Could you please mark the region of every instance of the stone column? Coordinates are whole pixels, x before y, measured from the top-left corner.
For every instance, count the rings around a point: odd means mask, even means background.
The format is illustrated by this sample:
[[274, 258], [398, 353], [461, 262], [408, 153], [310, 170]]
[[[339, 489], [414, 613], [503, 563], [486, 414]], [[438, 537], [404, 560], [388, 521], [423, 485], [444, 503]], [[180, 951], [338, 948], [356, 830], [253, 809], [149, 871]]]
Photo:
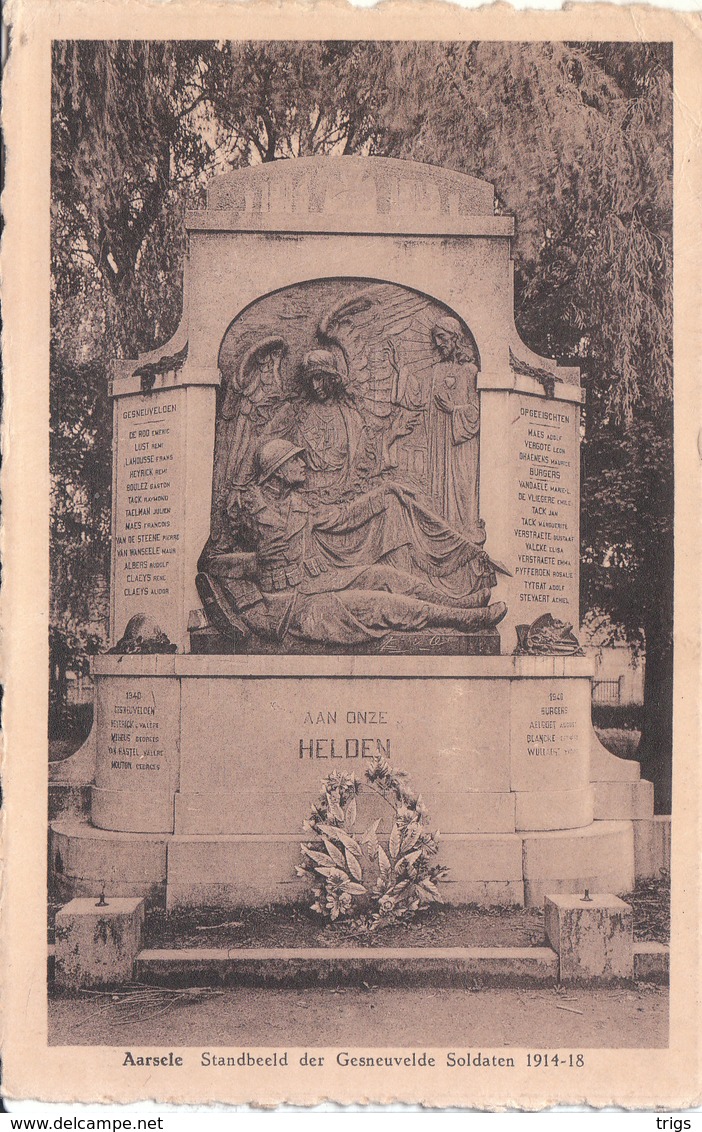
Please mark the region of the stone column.
[[514, 659], [516, 678], [512, 683], [510, 713], [511, 789], [515, 795], [515, 827], [517, 831], [540, 831], [573, 829], [587, 826], [593, 821], [593, 791], [590, 781], [590, 688], [591, 662], [586, 658], [520, 657]]
[[503, 652], [512, 653], [517, 643], [516, 624], [529, 624], [545, 613], [572, 624], [577, 635], [579, 624], [579, 442], [581, 387], [556, 380], [553, 397], [546, 396], [540, 381], [507, 370], [506, 374], [485, 372], [478, 378], [481, 401], [480, 512], [487, 528], [487, 552], [510, 569], [512, 577], [499, 576], [495, 597], [506, 602], [509, 612], [499, 627]]
[[95, 657], [93, 672], [96, 686], [95, 729], [97, 750], [95, 782], [91, 789], [91, 823], [98, 828], [114, 831], [140, 833], [172, 832], [174, 821], [174, 794], [178, 788], [180, 771], [180, 682], [172, 676], [174, 658], [160, 656]]
[[142, 388], [142, 378], [124, 370], [134, 369], [137, 363], [120, 363], [122, 373], [111, 381], [114, 421], [113, 450], [113, 498], [110, 631], [112, 645], [120, 639], [132, 615], [144, 614], [156, 621], [179, 651], [188, 651], [187, 625], [189, 612], [200, 605], [195, 587], [196, 563], [209, 533], [213, 462], [216, 389], [219, 383], [218, 370], [191, 367], [186, 364], [157, 376], [150, 391]]

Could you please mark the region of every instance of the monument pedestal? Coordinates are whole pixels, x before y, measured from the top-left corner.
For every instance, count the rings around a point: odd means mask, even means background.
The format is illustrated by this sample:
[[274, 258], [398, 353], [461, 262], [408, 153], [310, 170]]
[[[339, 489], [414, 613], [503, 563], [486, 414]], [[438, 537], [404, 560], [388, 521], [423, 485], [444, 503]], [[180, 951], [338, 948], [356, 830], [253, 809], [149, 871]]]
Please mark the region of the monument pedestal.
[[353, 655], [389, 656], [396, 655], [431, 656], [499, 656], [501, 652], [499, 632], [495, 629], [467, 633], [449, 629], [440, 631], [430, 630], [408, 633], [391, 632], [377, 640], [358, 645], [325, 645], [321, 642], [289, 641], [284, 643], [249, 639], [238, 644], [226, 639], [214, 627], [190, 629], [190, 653], [198, 655], [318, 655], [322, 656]]
[[[540, 905], [545, 893], [578, 891], [586, 887], [622, 894], [634, 886], [634, 840], [629, 803], [638, 767], [597, 751], [601, 780], [593, 783], [591, 769], [590, 660], [570, 657], [283, 657], [173, 655], [100, 657], [93, 662], [96, 697], [95, 743], [98, 753], [89, 824], [67, 819], [52, 826], [52, 863], [64, 896], [97, 893], [106, 879], [112, 891], [152, 896], [171, 907], [295, 902], [306, 898], [303, 883], [295, 877], [305, 821], [329, 773], [355, 774], [361, 781], [374, 756], [385, 755], [421, 793], [433, 826], [441, 831], [440, 860], [451, 868], [444, 894], [449, 903]], [[389, 834], [391, 813], [375, 797], [360, 795], [369, 821], [381, 817], [380, 836]], [[593, 793], [608, 788], [614, 820], [593, 821]]]

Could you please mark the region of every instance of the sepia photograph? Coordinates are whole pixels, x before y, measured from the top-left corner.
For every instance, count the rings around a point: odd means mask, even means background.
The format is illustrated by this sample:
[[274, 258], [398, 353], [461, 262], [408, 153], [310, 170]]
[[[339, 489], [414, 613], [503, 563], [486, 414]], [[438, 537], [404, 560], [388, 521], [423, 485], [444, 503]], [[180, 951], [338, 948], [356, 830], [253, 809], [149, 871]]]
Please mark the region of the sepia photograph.
[[392, 1071], [412, 1074], [391, 1096], [476, 1103], [491, 1073], [507, 1101], [534, 1088], [575, 1100], [605, 1054], [670, 1055], [669, 979], [680, 960], [671, 926], [671, 834], [678, 812], [679, 752], [674, 740], [675, 543], [673, 221], [676, 54], [672, 37], [474, 37], [310, 37], [304, 37], [204, 36], [205, 20], [174, 35], [63, 35], [55, 24], [45, 45], [50, 82], [48, 441], [48, 779], [44, 900], [45, 1048], [74, 1065], [95, 1054], [106, 1074], [67, 1096], [99, 1101], [108, 1079], [151, 1099], [291, 1100], [298, 1096], [383, 1099]]
[[[55, 1040], [112, 1042], [115, 1019], [128, 1012], [130, 1041], [196, 1025], [192, 999], [237, 1020], [229, 1039], [260, 1044], [272, 1025], [266, 1011], [242, 1024], [249, 987], [308, 988], [301, 1006], [280, 1016], [281, 1033], [303, 1032], [337, 985], [349, 988], [348, 1038], [360, 1039], [356, 987], [383, 1000], [399, 984], [415, 1040], [455, 1044], [479, 1004], [472, 985], [536, 986], [554, 1034], [578, 1045], [578, 1015], [553, 1013], [562, 982], [632, 983], [626, 995], [603, 989], [587, 1044], [664, 1044], [670, 818], [673, 531], [671, 380], [672, 54], [669, 44], [71, 42], [54, 44], [52, 126], [52, 331], [51, 910], [55, 915]], [[433, 1018], [423, 987], [448, 985], [456, 1007]], [[514, 1044], [490, 1005], [482, 1025], [486, 1045]], [[118, 999], [79, 993], [127, 977]], [[237, 1010], [206, 993], [231, 985]]]

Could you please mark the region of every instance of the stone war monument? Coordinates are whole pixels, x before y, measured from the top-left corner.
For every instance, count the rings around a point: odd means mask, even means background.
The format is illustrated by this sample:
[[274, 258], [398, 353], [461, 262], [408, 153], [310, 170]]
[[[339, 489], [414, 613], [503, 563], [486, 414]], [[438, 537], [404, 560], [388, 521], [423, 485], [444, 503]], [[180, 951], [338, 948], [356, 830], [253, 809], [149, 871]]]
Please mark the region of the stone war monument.
[[147, 897], [170, 908], [295, 902], [305, 897], [304, 880], [295, 876], [303, 825], [323, 779], [334, 770], [359, 775], [379, 753], [408, 774], [441, 832], [440, 860], [451, 869], [445, 895], [451, 903], [542, 904], [545, 894], [631, 891], [652, 835], [653, 787], [639, 777], [638, 764], [617, 759], [599, 745], [590, 720], [592, 664], [579, 651], [579, 444], [582, 395], [577, 371], [536, 355], [518, 338], [513, 316], [512, 218], [496, 214], [492, 185], [439, 167], [382, 158], [344, 157], [280, 161], [223, 175], [210, 183], [206, 208], [188, 213], [182, 323], [172, 341], [146, 356], [113, 364], [114, 450], [110, 652], [94, 660], [95, 719], [90, 739], [58, 772], [88, 803], [52, 823], [49, 859], [62, 896]]

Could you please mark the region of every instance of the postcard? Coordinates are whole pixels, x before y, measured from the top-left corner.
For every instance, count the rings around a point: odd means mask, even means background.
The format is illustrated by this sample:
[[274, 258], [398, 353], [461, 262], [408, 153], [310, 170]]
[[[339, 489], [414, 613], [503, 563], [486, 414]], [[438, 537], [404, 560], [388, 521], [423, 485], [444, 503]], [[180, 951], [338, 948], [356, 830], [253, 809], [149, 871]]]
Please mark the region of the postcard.
[[14, 0], [4, 94], [7, 181], [3, 197], [4, 497], [5, 867], [2, 893], [3, 1064], [6, 1097], [69, 1101], [285, 1104], [399, 1102], [492, 1109], [574, 1103], [679, 1109], [700, 1103], [699, 390], [700, 16], [647, 9], [582, 6], [550, 13], [399, 3], [365, 11], [343, 6]]

